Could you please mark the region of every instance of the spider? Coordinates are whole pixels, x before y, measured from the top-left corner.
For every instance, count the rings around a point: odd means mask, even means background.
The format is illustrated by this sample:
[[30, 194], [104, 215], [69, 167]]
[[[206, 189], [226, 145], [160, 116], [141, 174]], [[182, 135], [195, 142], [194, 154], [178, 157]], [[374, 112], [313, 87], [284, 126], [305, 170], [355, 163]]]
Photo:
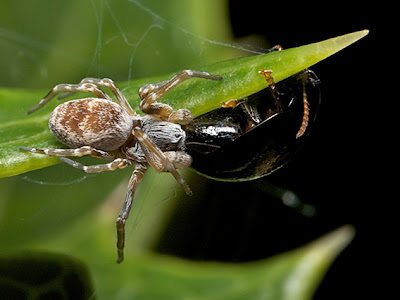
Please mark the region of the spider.
[[[134, 163], [135, 167], [130, 178], [124, 203], [116, 221], [118, 264], [124, 260], [125, 232], [125, 225], [130, 212], [135, 192], [149, 165], [158, 172], [170, 172], [188, 195], [192, 194], [191, 189], [176, 170], [188, 168], [192, 161], [191, 156], [185, 152], [185, 142], [186, 134], [181, 126], [190, 123], [194, 117], [188, 109], [173, 110], [171, 106], [156, 101], [164, 95], [174, 87], [188, 78], [195, 77], [213, 80], [221, 80], [222, 76], [214, 75], [202, 71], [184, 70], [169, 80], [154, 84], [147, 84], [139, 89], [140, 107], [145, 116], [138, 115], [132, 108], [123, 94], [111, 79], [83, 78], [79, 84], [58, 84], [35, 106], [27, 112], [31, 114], [44, 106], [60, 92], [65, 92], [59, 98], [78, 92], [92, 92], [97, 98], [92, 97], [67, 101], [57, 106], [51, 114], [49, 121], [49, 129], [58, 140], [73, 149], [40, 149], [32, 147], [19, 147], [23, 151], [60, 157], [60, 160], [87, 173], [96, 173], [125, 168]], [[66, 157], [81, 157], [87, 155], [98, 158], [112, 160], [108, 163], [95, 165], [84, 165]], [[104, 87], [110, 90], [115, 97], [117, 104], [100, 88]]]

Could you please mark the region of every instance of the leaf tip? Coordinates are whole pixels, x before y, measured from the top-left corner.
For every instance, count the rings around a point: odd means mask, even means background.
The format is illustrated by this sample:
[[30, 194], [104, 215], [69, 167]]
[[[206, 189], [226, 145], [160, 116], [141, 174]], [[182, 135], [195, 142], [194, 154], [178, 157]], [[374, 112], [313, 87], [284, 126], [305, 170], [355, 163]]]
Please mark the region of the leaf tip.
[[365, 29], [359, 32], [363, 33], [362, 37], [363, 37], [369, 34], [369, 30], [367, 29]]
[[359, 40], [369, 34], [369, 30], [367, 29], [363, 29], [365, 30], [358, 31], [344, 35], [349, 37], [352, 39], [351, 43], [353, 43]]
[[349, 225], [344, 225], [311, 243], [302, 249], [303, 257], [299, 259], [296, 266], [286, 280], [284, 291], [287, 299], [307, 299], [311, 298], [318, 284], [335, 258], [348, 246], [355, 236], [355, 230], [353, 226]]
[[337, 43], [338, 47], [337, 51], [338, 51], [345, 48], [350, 45], [356, 42], [367, 35], [368, 35], [369, 31], [370, 30], [365, 29], [365, 30], [358, 31], [342, 35], [332, 39], [333, 40]]
[[341, 227], [328, 234], [324, 237], [322, 239], [326, 238], [325, 239], [324, 241], [328, 247], [332, 250], [332, 252], [337, 254], [341, 252], [342, 250], [348, 246], [353, 239], [355, 235], [355, 228], [351, 225], [345, 225]]

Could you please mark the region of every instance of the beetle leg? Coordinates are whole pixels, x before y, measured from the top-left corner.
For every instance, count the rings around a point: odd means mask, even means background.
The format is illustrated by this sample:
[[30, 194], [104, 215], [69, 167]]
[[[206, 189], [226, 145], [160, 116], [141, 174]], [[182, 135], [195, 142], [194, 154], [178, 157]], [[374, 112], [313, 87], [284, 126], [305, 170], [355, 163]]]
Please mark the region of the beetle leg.
[[247, 103], [247, 99], [240, 99], [236, 100], [232, 99], [221, 104], [221, 107], [226, 108], [235, 108], [239, 106], [245, 114], [246, 116], [246, 121], [245, 132], [249, 131], [252, 128], [256, 126], [261, 123], [262, 119], [261, 119], [257, 109], [254, 105], [251, 105], [248, 101]]
[[272, 74], [273, 71], [271, 70], [260, 70], [259, 73], [260, 74], [264, 76], [269, 86], [268, 87], [272, 95], [275, 100], [278, 112], [280, 113], [284, 112], [285, 109], [283, 104], [281, 100], [279, 98], [279, 93], [276, 87], [275, 81], [274, 80], [271, 74]]
[[247, 120], [246, 128], [246, 132], [252, 128], [257, 126], [258, 125], [262, 122], [262, 120], [256, 106], [252, 105], [249, 102], [245, 101], [244, 101], [239, 104], [242, 109], [246, 115], [247, 116], [246, 120]]
[[129, 181], [126, 197], [121, 210], [117, 219], [116, 218], [117, 241], [117, 248], [118, 258], [117, 263], [121, 263], [125, 257], [123, 252], [125, 244], [125, 224], [130, 212], [135, 192], [145, 173], [147, 169], [146, 164], [137, 163], [135, 169], [132, 174]]
[[283, 47], [282, 46], [278, 44], [279, 45], [276, 45], [269, 49], [268, 50], [267, 52], [269, 53], [270, 52], [282, 51], [283, 49]]
[[[309, 76], [308, 70], [305, 72], [300, 74], [302, 77], [303, 97], [303, 114], [301, 126], [296, 135], [296, 139], [297, 138], [301, 137], [304, 133], [308, 125], [309, 117], [309, 109], [306, 90], [306, 82]], [[269, 85], [269, 88], [276, 102], [278, 111], [280, 113], [284, 112], [284, 107], [282, 103], [279, 98], [279, 93], [276, 87], [274, 80], [272, 76], [272, 70], [260, 70], [259, 73], [264, 76], [266, 80]]]

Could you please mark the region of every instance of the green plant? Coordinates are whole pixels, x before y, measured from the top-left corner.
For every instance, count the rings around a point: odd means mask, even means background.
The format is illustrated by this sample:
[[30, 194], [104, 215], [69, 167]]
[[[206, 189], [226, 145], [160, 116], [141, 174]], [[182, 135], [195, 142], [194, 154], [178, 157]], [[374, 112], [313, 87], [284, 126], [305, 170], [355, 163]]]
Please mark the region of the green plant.
[[[233, 99], [243, 98], [259, 91], [267, 86], [263, 77], [259, 75], [257, 71], [264, 68], [273, 70], [274, 80], [278, 82], [310, 66], [340, 50], [366, 35], [368, 31], [361, 31], [320, 42], [300, 47], [267, 54], [242, 58], [222, 62], [202, 68], [212, 74], [218, 74], [224, 78], [221, 82], [206, 81], [197, 79], [190, 80], [183, 83], [166, 95], [162, 100], [176, 109], [181, 108], [187, 108], [191, 110], [195, 117], [219, 107], [221, 103]], [[39, 155], [33, 155], [15, 151], [20, 146], [51, 147], [55, 148], [61, 146], [47, 130], [47, 124], [50, 112], [56, 106], [54, 102], [28, 118], [21, 109], [34, 106], [46, 91], [33, 91], [6, 89], [2, 88], [0, 92], [1, 118], [2, 125], [0, 129], [1, 138], [0, 159], [0, 176], [3, 177], [15, 175], [56, 163], [59, 160]], [[139, 100], [137, 93], [138, 89], [146, 82], [158, 82], [173, 77], [169, 74], [161, 77], [141, 79], [132, 82], [128, 85], [123, 82], [119, 84], [134, 108], [138, 106]]]
[[[61, 146], [49, 132], [47, 126], [49, 112], [57, 105], [56, 101], [31, 116], [26, 116], [26, 111], [40, 100], [51, 87], [50, 83], [40, 84], [46, 88], [36, 88], [37, 76], [32, 76], [27, 83], [27, 88], [0, 88], [0, 200], [0, 271], [5, 262], [16, 262], [14, 253], [28, 248], [39, 263], [66, 261], [62, 257], [48, 256], [48, 252], [63, 253], [84, 262], [93, 278], [94, 296], [100, 298], [176, 299], [183, 298], [210, 299], [249, 299], [253, 298], [292, 299], [310, 299], [331, 262], [350, 241], [355, 233], [352, 227], [346, 226], [304, 247], [263, 260], [245, 264], [196, 262], [155, 254], [148, 249], [158, 239], [181, 192], [169, 174], [157, 174], [150, 170], [139, 189], [128, 225], [126, 259], [122, 265], [116, 264], [114, 223], [125, 191], [130, 169], [90, 177], [59, 163], [57, 159], [20, 152], [18, 146], [56, 147]], [[61, 65], [84, 57], [83, 61], [94, 60], [91, 68], [102, 66], [106, 69], [112, 64], [123, 66], [128, 56], [136, 61], [127, 67], [135, 66], [138, 70], [133, 77], [129, 69], [129, 81], [118, 82], [134, 108], [138, 105], [137, 89], [146, 82], [157, 82], [184, 68], [197, 68], [221, 75], [225, 79], [221, 82], [194, 80], [184, 83], [162, 100], [175, 108], [186, 107], [197, 115], [218, 107], [221, 102], [250, 95], [266, 87], [265, 80], [256, 72], [262, 68], [272, 69], [276, 81], [282, 80], [338, 51], [366, 35], [367, 31], [353, 33], [318, 43], [259, 56], [228, 60], [237, 49], [228, 48], [223, 51], [208, 47], [207, 52], [214, 52], [211, 59], [198, 58], [198, 46], [204, 41], [198, 36], [208, 36], [212, 31], [215, 40], [224, 40], [229, 34], [223, 30], [214, 33], [214, 28], [223, 28], [222, 6], [212, 11], [218, 16], [203, 25], [191, 24], [190, 29], [197, 34], [193, 37], [186, 32], [182, 38], [182, 28], [170, 25], [166, 17], [180, 9], [196, 14], [197, 18], [190, 18], [190, 14], [180, 14], [181, 19], [200, 20], [208, 17], [208, 11], [192, 6], [186, 1], [172, 1], [164, 7], [166, 19], [144, 17], [146, 11], [140, 10], [133, 16], [128, 9], [113, 7], [106, 1], [92, 1], [92, 5], [103, 5], [110, 13], [104, 16], [100, 10], [84, 10], [87, 3], [72, 1], [63, 8], [63, 19], [76, 21], [79, 33], [88, 31], [89, 35], [78, 35], [76, 29], [70, 31], [68, 22], [60, 25], [61, 35], [51, 44], [58, 50], [45, 57], [53, 80], [66, 82], [79, 80], [87, 70], [66, 74]], [[59, 51], [68, 47], [69, 38], [74, 37], [74, 43], [79, 45], [100, 43], [94, 32], [100, 32], [104, 41], [112, 40], [116, 28], [122, 32], [121, 36], [128, 39], [127, 29], [121, 28], [124, 20], [136, 20], [132, 35], [143, 34], [147, 28], [164, 29], [156, 34], [158, 52], [173, 47], [174, 59], [164, 61], [162, 65], [151, 65], [154, 55], [149, 55], [128, 40], [118, 43], [112, 51], [105, 42], [92, 55], [93, 46], [85, 49], [87, 56], [74, 54], [69, 57]], [[11, 274], [0, 272], [0, 290], [10, 283], [18, 287], [18, 282], [10, 282]], [[47, 22], [59, 23], [51, 13], [55, 8], [42, 6], [41, 13], [48, 17]], [[20, 38], [31, 47], [44, 48], [42, 43]], [[194, 47], [180, 47], [190, 35]], [[95, 22], [87, 22], [88, 12], [96, 11]], [[25, 4], [24, 9], [34, 11], [38, 7]], [[1, 29], [0, 37], [8, 36], [9, 31]], [[126, 59], [116, 61], [115, 52]], [[19, 29], [24, 27], [24, 20], [18, 20]], [[11, 33], [10, 38], [16, 40], [21, 36]], [[202, 8], [215, 4], [204, 1]], [[2, 53], [2, 57], [12, 57], [11, 53]], [[25, 269], [31, 269], [31, 265], [25, 261]], [[179, 47], [174, 47], [172, 42], [175, 38]], [[139, 7], [140, 1], [129, 1]], [[4, 22], [11, 22], [7, 16], [3, 16]], [[153, 77], [130, 80], [149, 75]], [[2, 12], [14, 10], [6, 7]], [[52, 26], [50, 32], [57, 31]], [[103, 58], [102, 65], [97, 61]], [[34, 287], [26, 286], [28, 291]], [[153, 73], [146, 73], [149, 68]]]

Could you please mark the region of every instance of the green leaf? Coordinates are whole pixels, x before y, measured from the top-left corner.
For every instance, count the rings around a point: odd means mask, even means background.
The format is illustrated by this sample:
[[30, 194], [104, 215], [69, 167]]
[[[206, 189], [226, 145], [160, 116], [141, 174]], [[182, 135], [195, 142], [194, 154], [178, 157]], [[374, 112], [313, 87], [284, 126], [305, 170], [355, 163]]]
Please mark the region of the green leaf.
[[[315, 290], [326, 271], [338, 254], [347, 246], [354, 236], [353, 227], [345, 226], [301, 248], [258, 262], [241, 264], [203, 263], [187, 261], [170, 257], [160, 257], [155, 255], [135, 257], [127, 266], [130, 270], [131, 280], [129, 287], [124, 286], [131, 291], [127, 295], [137, 295], [137, 299], [271, 299], [278, 300], [282, 299], [299, 300], [311, 299]], [[112, 295], [112, 290], [105, 287], [105, 298]]]
[[[200, 79], [192, 79], [183, 83], [162, 98], [162, 102], [167, 103], [176, 108], [188, 108], [196, 116], [212, 110], [218, 108], [222, 102], [232, 99], [240, 99], [256, 92], [268, 86], [263, 77], [258, 74], [259, 69], [271, 69], [276, 83], [322, 60], [353, 43], [366, 35], [369, 31], [365, 30], [348, 34], [313, 44], [257, 56], [248, 57], [221, 62], [202, 69], [213, 74], [221, 75], [223, 79], [219, 81], [215, 81]], [[49, 114], [56, 105], [56, 100], [34, 114], [27, 117], [25, 112], [34, 105], [46, 94], [48, 90], [35, 91], [29, 90], [0, 88], [0, 178], [15, 175], [58, 163], [57, 159], [35, 154], [20, 152], [18, 146], [33, 146], [41, 148], [52, 147], [63, 147], [48, 131], [47, 122]], [[139, 100], [137, 93], [138, 88], [145, 83], [156, 82], [170, 78], [174, 74], [170, 74], [165, 76], [138, 80], [130, 83], [120, 83], [121, 87], [133, 106], [137, 107]]]
[[[189, 261], [182, 259], [150, 253], [131, 253], [121, 265], [103, 261], [107, 256], [103, 254], [105, 245], [100, 243], [98, 239], [78, 237], [72, 239], [68, 234], [50, 242], [50, 247], [55, 251], [63, 251], [64, 242], [70, 246], [85, 247], [79, 254], [79, 259], [87, 263], [94, 277], [96, 296], [102, 299], [237, 299], [245, 299], [304, 300], [311, 299], [319, 283], [334, 260], [350, 242], [354, 236], [354, 229], [350, 226], [344, 226], [300, 248], [259, 261], [239, 264]], [[9, 274], [2, 274], [0, 281], [0, 286]], [[30, 263], [26, 262], [26, 268], [30, 267]], [[57, 256], [50, 256], [55, 260]]]
[[[161, 231], [163, 221], [162, 216], [176, 193], [183, 193], [170, 174], [157, 174], [151, 169], [138, 189], [133, 209], [127, 224], [127, 236], [124, 263], [116, 265], [115, 228], [115, 219], [125, 193], [129, 170], [123, 170], [106, 174], [91, 175], [79, 183], [71, 184], [63, 172], [72, 170], [67, 166], [60, 164], [47, 170], [39, 170], [23, 176], [19, 176], [3, 179], [0, 187], [3, 194], [9, 195], [9, 202], [0, 202], [3, 208], [0, 218], [0, 249], [4, 259], [8, 259], [5, 253], [12, 253], [11, 260], [16, 250], [25, 249], [66, 254], [86, 263], [93, 277], [96, 298], [103, 299], [250, 299], [260, 299], [264, 298], [277, 299], [310, 299], [323, 276], [334, 259], [353, 237], [354, 231], [348, 226], [299, 249], [284, 253], [268, 259], [244, 264], [231, 264], [196, 262], [148, 253], [148, 247]], [[118, 188], [105, 198], [114, 185]], [[51, 185], [59, 181], [67, 185]], [[38, 184], [42, 179], [45, 185]], [[30, 178], [36, 182], [29, 182]], [[51, 259], [58, 259], [52, 255]]]
[[194, 116], [198, 116], [214, 109], [219, 108], [221, 103], [233, 99], [240, 99], [255, 93], [267, 87], [264, 77], [257, 73], [259, 70], [264, 69], [272, 70], [275, 83], [283, 80], [311, 66], [350, 45], [368, 34], [368, 30], [363, 30], [333, 38], [323, 41], [299, 47], [273, 52], [263, 55], [246, 57], [228, 61], [221, 62], [203, 69], [209, 73], [221, 75], [224, 79], [220, 82], [211, 82], [201, 83], [194, 80], [186, 82], [164, 97], [162, 100], [167, 102], [174, 107], [179, 108], [185, 107], [191, 110]]
[[89, 272], [85, 264], [68, 256], [50, 253], [34, 252], [24, 252], [16, 255], [6, 256], [0, 256], [0, 299], [89, 299], [93, 294], [93, 288]]
[[[60, 236], [65, 245], [61, 249], [73, 248], [74, 255], [89, 248], [92, 253], [97, 253], [96, 247], [80, 247], [81, 240], [101, 239], [109, 254], [106, 258], [98, 259], [105, 261], [115, 262], [116, 249], [114, 240], [116, 236], [115, 227], [115, 221], [124, 199], [128, 182], [132, 169], [128, 168], [114, 172], [107, 172], [96, 174], [86, 174], [65, 164], [59, 164], [53, 167], [34, 171], [23, 175], [0, 179], [0, 252], [6, 249], [26, 249], [31, 243], [37, 243], [41, 245], [41, 249], [51, 249], [59, 244], [54, 238]], [[127, 223], [127, 251], [142, 251], [149, 248], [163, 231], [166, 220], [179, 197], [184, 193], [172, 175], [166, 173], [156, 174], [155, 170], [149, 169], [135, 194], [134, 206]], [[49, 247], [43, 248], [44, 243], [49, 243]], [[96, 215], [93, 220], [93, 211]], [[64, 233], [70, 231], [70, 235]]]

